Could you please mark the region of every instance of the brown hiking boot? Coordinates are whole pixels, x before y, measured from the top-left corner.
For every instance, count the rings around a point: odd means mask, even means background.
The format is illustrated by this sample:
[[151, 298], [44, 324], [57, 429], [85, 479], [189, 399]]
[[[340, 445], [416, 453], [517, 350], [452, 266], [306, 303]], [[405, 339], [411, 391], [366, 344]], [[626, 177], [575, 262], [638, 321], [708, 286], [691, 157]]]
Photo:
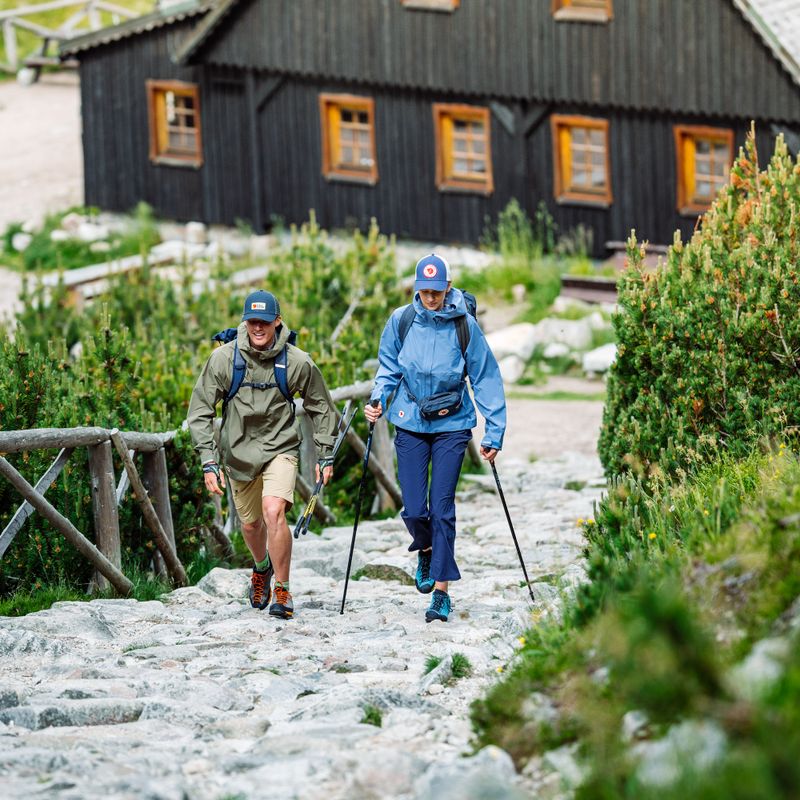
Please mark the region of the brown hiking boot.
[[285, 619], [291, 619], [293, 615], [293, 603], [291, 593], [281, 585], [276, 585], [275, 590], [275, 600], [269, 609], [269, 614], [278, 617]]
[[261, 571], [254, 569], [251, 576], [251, 583], [249, 591], [249, 596], [251, 607], [263, 610], [268, 606], [271, 596], [271, 583], [274, 572], [271, 563], [266, 570]]

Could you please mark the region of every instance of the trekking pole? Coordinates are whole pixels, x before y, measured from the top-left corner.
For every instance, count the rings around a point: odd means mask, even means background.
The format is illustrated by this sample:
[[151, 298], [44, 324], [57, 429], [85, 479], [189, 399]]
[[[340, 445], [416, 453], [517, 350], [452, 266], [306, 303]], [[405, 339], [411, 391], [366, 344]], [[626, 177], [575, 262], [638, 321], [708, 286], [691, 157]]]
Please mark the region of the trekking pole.
[[[355, 516], [352, 537], [350, 547], [343, 593], [340, 611], [340, 615], [344, 614], [344, 609], [353, 555], [357, 529], [364, 490], [368, 464], [375, 423], [369, 423], [368, 436], [366, 443], [362, 466], [362, 476], [360, 481], [355, 511]], [[377, 399], [372, 401], [371, 405], [375, 407], [379, 404]]]
[[[320, 492], [324, 484], [324, 469], [322, 469], [318, 480], [314, 487], [313, 491], [303, 512], [298, 519], [295, 526], [293, 534], [295, 539], [299, 538], [300, 532], [304, 535], [307, 533], [312, 515]], [[332, 451], [331, 458], [331, 464], [332, 464], [350, 426], [355, 415], [357, 409], [353, 409], [352, 413], [347, 417], [351, 402], [352, 401], [348, 401], [341, 416], [338, 427], [339, 432]]]
[[498, 491], [504, 510], [519, 559], [532, 601], [535, 603], [535, 598], [531, 587], [530, 582], [512, 522], [501, 485], [496, 467], [493, 461], [490, 462]]

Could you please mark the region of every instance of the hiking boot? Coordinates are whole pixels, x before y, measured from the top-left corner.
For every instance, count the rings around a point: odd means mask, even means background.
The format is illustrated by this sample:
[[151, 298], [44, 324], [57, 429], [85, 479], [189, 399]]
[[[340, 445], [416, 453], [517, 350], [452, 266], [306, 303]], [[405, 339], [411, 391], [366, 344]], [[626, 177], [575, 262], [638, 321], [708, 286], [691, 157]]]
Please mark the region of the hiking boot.
[[449, 614], [452, 609], [453, 605], [448, 593], [437, 589], [433, 593], [430, 605], [425, 614], [426, 622], [430, 623], [434, 620], [439, 620], [447, 623]]
[[420, 593], [427, 594], [433, 591], [435, 582], [430, 575], [430, 571], [432, 551], [423, 552], [421, 550], [418, 555], [418, 563], [415, 578], [415, 584], [416, 588]]
[[273, 616], [285, 619], [291, 619], [293, 616], [293, 603], [291, 593], [286, 589], [276, 584], [274, 601], [269, 609], [269, 614]]
[[251, 607], [263, 610], [268, 606], [271, 596], [271, 583], [274, 572], [271, 563], [265, 570], [261, 571], [254, 569], [251, 576], [251, 583], [249, 591], [249, 596]]

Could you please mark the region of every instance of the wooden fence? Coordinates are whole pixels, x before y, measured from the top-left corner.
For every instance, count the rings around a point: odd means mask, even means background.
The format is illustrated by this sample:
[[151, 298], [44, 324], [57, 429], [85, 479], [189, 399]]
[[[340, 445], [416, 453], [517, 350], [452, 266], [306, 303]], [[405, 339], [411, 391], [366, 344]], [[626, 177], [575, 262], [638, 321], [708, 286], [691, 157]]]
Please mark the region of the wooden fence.
[[[174, 439], [176, 432], [159, 433], [125, 432], [95, 426], [63, 429], [47, 428], [0, 432], [0, 472], [25, 500], [0, 535], [0, 559], [31, 514], [38, 511], [96, 568], [95, 584], [101, 589], [111, 586], [121, 595], [126, 596], [133, 590], [132, 582], [121, 572], [121, 549], [118, 508], [128, 488], [132, 489], [157, 546], [154, 562], [155, 571], [179, 587], [187, 584], [186, 572], [177, 555], [170, 501], [166, 449]], [[45, 498], [46, 491], [55, 482], [75, 449], [87, 447], [95, 537], [94, 544]], [[387, 422], [383, 419], [376, 425], [369, 467], [379, 488], [374, 508], [382, 510], [402, 507], [402, 497], [394, 478], [393, 452]], [[303, 436], [297, 491], [304, 502], [311, 497], [316, 458], [311, 421], [297, 399], [297, 416]], [[7, 454], [41, 449], [58, 450], [56, 458], [35, 485], [30, 484], [3, 456]], [[229, 493], [229, 518], [224, 530], [218, 504], [218, 518], [207, 530], [209, 539], [230, 556], [229, 532], [236, 526], [235, 510]], [[367, 399], [373, 383], [365, 381], [331, 391], [335, 403]], [[334, 514], [321, 502], [317, 502], [313, 514], [324, 524], [335, 523]], [[367, 446], [352, 429], [347, 433], [347, 441], [360, 459]], [[116, 451], [124, 467], [118, 482], [115, 477], [112, 448]], [[143, 454], [141, 475], [133, 460], [136, 452]], [[203, 482], [198, 471], [197, 480]]]
[[[16, 72], [21, 64], [34, 68], [36, 78], [42, 66], [77, 66], [77, 62], [62, 62], [57, 55], [50, 55], [50, 46], [86, 32], [86, 28], [96, 30], [103, 26], [101, 12], [109, 14], [113, 24], [137, 16], [136, 12], [105, 0], [51, 0], [0, 11], [6, 60], [0, 63], [0, 69], [9, 72]], [[72, 14], [57, 28], [50, 28], [29, 19], [41, 13], [62, 9], [74, 9]], [[19, 59], [18, 31], [31, 33], [40, 38], [41, 42], [39, 53]]]

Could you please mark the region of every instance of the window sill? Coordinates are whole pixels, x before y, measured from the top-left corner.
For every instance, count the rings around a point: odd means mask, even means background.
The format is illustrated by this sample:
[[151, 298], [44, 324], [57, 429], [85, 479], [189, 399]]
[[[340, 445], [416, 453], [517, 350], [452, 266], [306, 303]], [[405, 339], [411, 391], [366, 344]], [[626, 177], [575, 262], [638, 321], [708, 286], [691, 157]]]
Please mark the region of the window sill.
[[599, 24], [606, 24], [614, 18], [605, 11], [570, 7], [565, 7], [554, 12], [553, 16], [556, 21], [561, 22], [583, 22]]
[[612, 206], [613, 199], [609, 197], [595, 198], [585, 196], [569, 195], [562, 195], [555, 198], [558, 205], [571, 205], [589, 208], [595, 208], [601, 210], [607, 210]]
[[409, 9], [451, 13], [455, 11], [459, 4], [459, 0], [401, 0], [403, 7]]
[[707, 212], [711, 208], [710, 202], [708, 205], [693, 205], [678, 207], [677, 211], [680, 216], [691, 217], [696, 217]]
[[203, 159], [192, 159], [164, 156], [151, 157], [150, 161], [153, 165], [160, 166], [168, 166], [198, 169], [203, 165]]
[[493, 194], [494, 188], [491, 184], [482, 186], [449, 182], [437, 185], [438, 191], [442, 193], [465, 194], [474, 194], [487, 197]]
[[378, 175], [362, 175], [345, 173], [331, 172], [324, 175], [325, 180], [329, 182], [342, 183], [348, 183], [366, 186], [375, 186], [378, 181]]

